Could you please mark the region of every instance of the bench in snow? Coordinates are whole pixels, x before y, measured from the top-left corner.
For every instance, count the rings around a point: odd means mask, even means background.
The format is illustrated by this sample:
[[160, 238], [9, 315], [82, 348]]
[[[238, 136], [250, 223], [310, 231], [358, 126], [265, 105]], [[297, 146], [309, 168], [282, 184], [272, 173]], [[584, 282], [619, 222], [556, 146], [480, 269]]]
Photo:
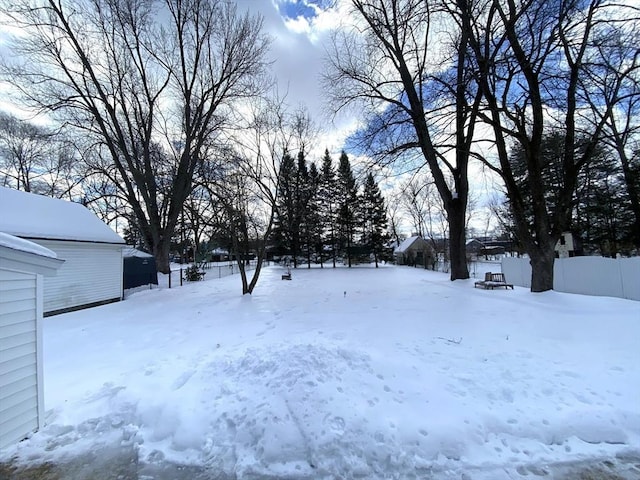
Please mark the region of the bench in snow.
[[514, 289], [513, 285], [506, 282], [505, 278], [503, 273], [498, 273], [486, 272], [484, 280], [475, 282], [474, 287], [481, 287], [485, 289], [493, 289], [501, 287]]

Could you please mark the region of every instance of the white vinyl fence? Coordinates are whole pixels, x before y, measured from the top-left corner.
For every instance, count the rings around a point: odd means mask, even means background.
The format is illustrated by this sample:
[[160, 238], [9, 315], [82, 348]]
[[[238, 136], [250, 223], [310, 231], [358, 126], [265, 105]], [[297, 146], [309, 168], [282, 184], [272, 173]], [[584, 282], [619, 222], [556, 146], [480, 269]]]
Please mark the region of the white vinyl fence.
[[[617, 297], [640, 301], [640, 257], [624, 258], [609, 258], [590, 256], [562, 258], [554, 261], [554, 290], [564, 292], [600, 296], [608, 296]], [[527, 258], [504, 257], [502, 261], [502, 270], [508, 282], [520, 286], [531, 287], [531, 267]]]

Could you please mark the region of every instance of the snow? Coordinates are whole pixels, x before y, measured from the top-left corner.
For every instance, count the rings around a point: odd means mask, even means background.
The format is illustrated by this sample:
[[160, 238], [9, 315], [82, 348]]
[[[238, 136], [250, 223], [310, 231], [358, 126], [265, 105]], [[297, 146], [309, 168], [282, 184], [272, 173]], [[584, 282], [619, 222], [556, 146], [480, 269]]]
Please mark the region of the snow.
[[123, 250], [123, 257], [126, 258], [136, 257], [141, 258], [153, 258], [153, 255], [150, 254], [130, 246], [126, 246]]
[[124, 302], [47, 318], [44, 322], [44, 366], [47, 427], [0, 455], [26, 462], [55, 461], [109, 444], [133, 446], [144, 463], [198, 466], [234, 478], [416, 478], [489, 480], [540, 475], [559, 465], [605, 458], [640, 457], [640, 364], [638, 360], [639, 302], [615, 298], [585, 296], [553, 292], [532, 295], [527, 289], [487, 290], [473, 289], [473, 280], [450, 282], [446, 274], [405, 267], [380, 268], [296, 269], [292, 281], [280, 281], [282, 267], [265, 267], [254, 295], [242, 297], [239, 276], [135, 293]]
[[106, 243], [125, 243], [121, 237], [84, 206], [80, 204], [20, 191], [0, 186], [0, 231], [16, 236], [34, 239], [44, 239], [90, 241]]
[[48, 249], [30, 241], [26, 240], [1, 232], [0, 233], [0, 245], [11, 249], [34, 254], [44, 257], [57, 258], [56, 253]]

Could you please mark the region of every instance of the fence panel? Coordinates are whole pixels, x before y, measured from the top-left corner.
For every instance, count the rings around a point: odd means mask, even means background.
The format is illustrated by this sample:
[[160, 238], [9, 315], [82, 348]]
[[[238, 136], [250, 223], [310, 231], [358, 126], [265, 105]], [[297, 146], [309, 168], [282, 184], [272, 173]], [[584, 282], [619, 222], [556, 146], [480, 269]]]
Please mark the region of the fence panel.
[[[601, 296], [609, 296], [636, 300], [640, 300], [640, 257], [614, 259], [601, 257], [584, 256], [558, 259], [554, 263], [554, 290], [568, 293], [572, 293]], [[509, 282], [519, 286], [530, 288], [531, 282], [531, 267], [527, 258], [504, 257], [502, 261], [502, 270]]]
[[623, 259], [626, 261], [620, 263], [620, 272], [623, 288], [623, 297], [629, 299], [640, 301], [640, 257], [632, 257], [634, 258]]
[[502, 262], [502, 270], [508, 282], [518, 286], [529, 288], [531, 287], [531, 268], [528, 258], [503, 257]]

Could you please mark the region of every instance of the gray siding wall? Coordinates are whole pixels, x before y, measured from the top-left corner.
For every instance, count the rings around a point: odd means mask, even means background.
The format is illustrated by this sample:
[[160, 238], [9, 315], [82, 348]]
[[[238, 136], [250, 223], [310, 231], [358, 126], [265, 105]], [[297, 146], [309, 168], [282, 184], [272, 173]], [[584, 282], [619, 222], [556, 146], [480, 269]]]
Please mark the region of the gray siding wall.
[[38, 281], [36, 275], [4, 270], [0, 270], [0, 448], [20, 440], [39, 427], [39, 399], [37, 354], [38, 334], [37, 326], [38, 304], [36, 294]]
[[122, 245], [46, 240], [32, 240], [35, 242], [55, 252], [59, 258], [66, 262], [58, 269], [56, 276], [44, 278], [44, 313], [105, 301], [121, 298], [123, 277]]

